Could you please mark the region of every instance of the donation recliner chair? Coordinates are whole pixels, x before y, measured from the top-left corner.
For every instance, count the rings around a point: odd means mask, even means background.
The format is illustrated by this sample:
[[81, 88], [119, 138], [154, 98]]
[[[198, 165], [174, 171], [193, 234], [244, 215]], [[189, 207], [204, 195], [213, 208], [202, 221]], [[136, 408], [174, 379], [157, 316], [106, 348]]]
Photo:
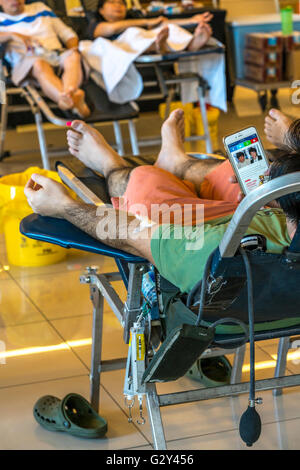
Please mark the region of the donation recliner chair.
[[[9, 113], [21, 113], [29, 111], [32, 115], [36, 126], [43, 167], [50, 170], [50, 156], [58, 156], [66, 153], [66, 150], [48, 149], [43, 123], [47, 121], [57, 126], [65, 127], [67, 122], [79, 118], [76, 114], [60, 111], [56, 104], [44, 96], [36, 82], [31, 80], [23, 86], [15, 87], [11, 80], [9, 66], [4, 60], [5, 52], [5, 44], [0, 46], [0, 81], [6, 84], [5, 89], [1, 93], [1, 116], [0, 139], [0, 161], [14, 153], [5, 148], [5, 142]], [[125, 154], [125, 148], [121, 125], [127, 123], [132, 155], [138, 155], [139, 151], [135, 123], [139, 115], [139, 109], [135, 102], [130, 102], [123, 104], [118, 104], [110, 102], [105, 91], [90, 78], [84, 81], [82, 88], [85, 92], [87, 102], [92, 110], [91, 114], [85, 121], [90, 124], [109, 125], [113, 126], [115, 141], [113, 145], [121, 156]], [[54, 10], [58, 16], [76, 31], [80, 32], [80, 28], [67, 17], [63, 5], [58, 5], [51, 0], [45, 0], [44, 3]], [[29, 2], [33, 3], [38, 0]]]
[[[260, 437], [261, 423], [255, 406], [262, 401], [255, 394], [255, 390], [275, 390], [277, 395], [282, 392], [282, 388], [300, 385], [300, 375], [284, 376], [289, 343], [291, 335], [300, 335], [300, 298], [299, 293], [300, 271], [300, 225], [290, 246], [281, 254], [271, 254], [261, 250], [259, 245], [243, 236], [257, 210], [272, 200], [286, 194], [300, 191], [300, 172], [278, 177], [252, 192], [243, 200], [237, 209], [219, 246], [209, 257], [203, 277], [187, 297], [180, 294], [179, 290], [161, 277], [146, 260], [110, 247], [86, 234], [66, 221], [33, 214], [22, 220], [20, 227], [21, 233], [27, 237], [70, 248], [74, 248], [114, 258], [120, 273], [99, 273], [93, 268], [88, 268], [87, 273], [81, 277], [81, 282], [90, 284], [93, 313], [92, 352], [90, 383], [90, 396], [93, 407], [98, 411], [100, 372], [126, 367], [124, 393], [131, 420], [131, 409], [136, 397], [140, 407], [139, 424], [143, 424], [142, 404], [145, 397], [155, 449], [167, 449], [160, 407], [249, 393], [249, 405], [240, 422], [240, 435], [249, 447]], [[158, 395], [155, 383], [174, 380], [185, 374], [198, 357], [223, 354], [234, 352], [235, 356], [230, 385]], [[87, 169], [75, 171], [59, 163], [57, 169], [63, 181], [71, 187], [85, 202], [99, 205], [110, 202], [105, 192], [105, 180]], [[127, 360], [101, 361], [101, 346], [104, 297], [124, 328], [124, 340], [129, 346]], [[279, 338], [277, 365], [274, 378], [255, 381], [255, 358], [254, 341]], [[143, 275], [153, 269], [156, 282], [157, 304], [150, 313], [144, 307], [141, 294]], [[250, 341], [250, 382], [241, 382], [241, 374], [246, 342]], [[119, 278], [123, 280], [127, 290], [127, 299], [124, 305], [113, 288], [112, 283]]]

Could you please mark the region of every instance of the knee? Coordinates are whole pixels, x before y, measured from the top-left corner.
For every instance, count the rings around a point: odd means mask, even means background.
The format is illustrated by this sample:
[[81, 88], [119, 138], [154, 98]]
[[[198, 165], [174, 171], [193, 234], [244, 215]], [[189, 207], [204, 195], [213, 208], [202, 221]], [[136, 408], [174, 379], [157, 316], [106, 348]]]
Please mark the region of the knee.
[[49, 70], [50, 66], [47, 62], [42, 59], [38, 59], [34, 61], [33, 68], [32, 68], [34, 76], [37, 76], [47, 70]]

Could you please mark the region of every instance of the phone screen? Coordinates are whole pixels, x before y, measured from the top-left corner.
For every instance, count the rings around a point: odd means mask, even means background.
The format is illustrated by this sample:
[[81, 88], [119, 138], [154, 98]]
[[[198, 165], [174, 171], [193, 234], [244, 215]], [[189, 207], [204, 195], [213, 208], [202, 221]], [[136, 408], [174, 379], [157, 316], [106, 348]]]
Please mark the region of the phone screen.
[[247, 194], [261, 185], [268, 181], [268, 176], [264, 173], [268, 170], [269, 164], [264, 152], [263, 148], [255, 128], [251, 128], [249, 133], [247, 136], [247, 130], [241, 132], [235, 135], [243, 135], [236, 140], [231, 138], [235, 137], [230, 135], [229, 142], [225, 141], [230, 158], [230, 160], [238, 177], [241, 186], [245, 194]]

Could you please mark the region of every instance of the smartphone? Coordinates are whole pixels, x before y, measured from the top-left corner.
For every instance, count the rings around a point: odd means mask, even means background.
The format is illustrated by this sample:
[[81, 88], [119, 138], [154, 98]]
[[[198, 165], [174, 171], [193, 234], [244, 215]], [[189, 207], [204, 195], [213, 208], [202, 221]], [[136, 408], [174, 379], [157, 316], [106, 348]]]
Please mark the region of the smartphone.
[[267, 158], [259, 136], [255, 127], [251, 126], [231, 135], [224, 137], [223, 142], [230, 161], [242, 191], [246, 195], [250, 192], [268, 181], [268, 177], [266, 173], [269, 167], [269, 162]]

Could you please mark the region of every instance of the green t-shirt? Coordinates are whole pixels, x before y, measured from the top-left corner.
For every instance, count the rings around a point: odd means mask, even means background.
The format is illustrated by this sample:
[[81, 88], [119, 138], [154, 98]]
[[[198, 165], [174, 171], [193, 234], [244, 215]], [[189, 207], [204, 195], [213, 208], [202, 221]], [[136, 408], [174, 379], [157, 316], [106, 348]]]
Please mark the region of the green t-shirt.
[[[162, 276], [178, 287], [183, 292], [189, 292], [196, 283], [202, 278], [205, 265], [210, 253], [215, 250], [221, 241], [231, 219], [232, 215], [230, 216], [214, 219], [205, 223], [202, 227], [184, 227], [176, 225], [161, 225], [154, 233], [151, 240], [151, 251], [157, 268]], [[245, 234], [260, 234], [265, 236], [267, 241], [267, 251], [273, 253], [281, 253], [285, 247], [289, 246], [291, 242], [287, 229], [285, 216], [282, 210], [278, 209], [265, 209], [257, 212]], [[199, 229], [195, 232], [191, 234], [191, 229]]]

